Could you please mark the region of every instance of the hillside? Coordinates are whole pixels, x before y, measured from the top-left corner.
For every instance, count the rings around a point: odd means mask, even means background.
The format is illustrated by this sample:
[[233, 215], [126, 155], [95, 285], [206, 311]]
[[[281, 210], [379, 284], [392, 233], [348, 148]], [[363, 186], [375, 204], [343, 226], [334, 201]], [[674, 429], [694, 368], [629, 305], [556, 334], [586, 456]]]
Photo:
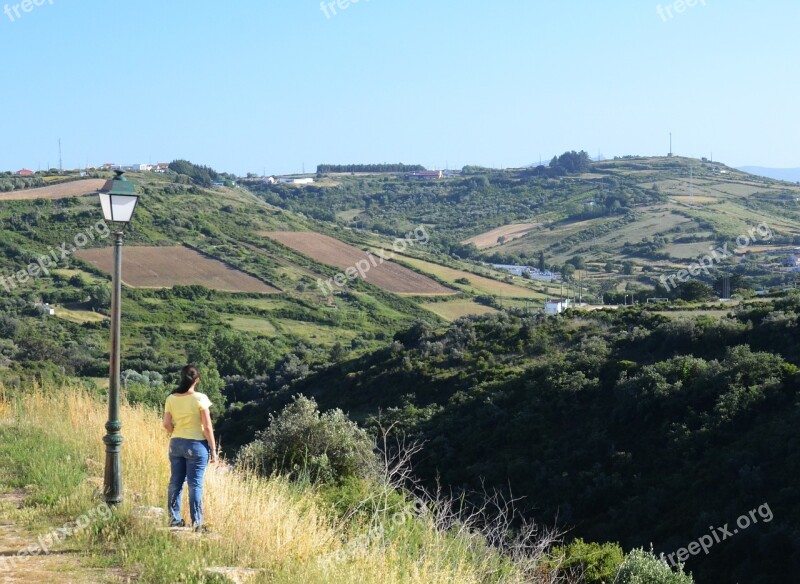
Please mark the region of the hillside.
[[[628, 158], [576, 167], [560, 166], [498, 171], [471, 167], [447, 180], [418, 181], [393, 173], [323, 175], [315, 185], [208, 186], [210, 169], [180, 161], [186, 174], [130, 173], [143, 195], [124, 241], [123, 362], [125, 394], [132, 403], [160, 408], [181, 364], [197, 361], [231, 458], [269, 424], [269, 417], [299, 393], [315, 397], [323, 410], [341, 408], [375, 434], [384, 422], [426, 444], [414, 461], [414, 472], [430, 490], [439, 477], [445, 490], [479, 505], [484, 486], [522, 497], [523, 516], [567, 529], [574, 536], [667, 553], [692, 540], [704, 522], [724, 523], [768, 499], [777, 518], [705, 557], [688, 561], [701, 582], [727, 577], [758, 583], [789, 567], [798, 543], [789, 526], [797, 511], [790, 496], [792, 407], [797, 368], [796, 296], [750, 299], [757, 288], [790, 286], [794, 275], [781, 266], [800, 234], [799, 186], [754, 177], [716, 163], [678, 158]], [[92, 183], [88, 180], [0, 195], [4, 236], [0, 244], [0, 381], [12, 386], [78, 383], [97, 395], [107, 384], [110, 244], [96, 195], [81, 195]], [[653, 286], [713, 246], [734, 246], [742, 233], [753, 241], [685, 286], [669, 291]], [[669, 297], [673, 302], [544, 318], [543, 299], [567, 294], [609, 304]], [[565, 281], [547, 282], [509, 275], [491, 263], [542, 265], [565, 271]], [[703, 304], [723, 275], [731, 275], [733, 303]], [[710, 509], [705, 492], [718, 492], [720, 504]], [[564, 153], [565, 162], [583, 158], [579, 153]]]
[[296, 393], [313, 396], [323, 408], [340, 407], [369, 427], [389, 426], [426, 445], [414, 461], [414, 468], [430, 487], [440, 483], [479, 496], [486, 489], [506, 489], [524, 501], [525, 512], [541, 523], [557, 520], [575, 536], [597, 541], [620, 541], [625, 548], [654, 545], [656, 552], [668, 554], [708, 531], [708, 526], [731, 524], [744, 512], [766, 503], [775, 516], [714, 549], [713, 554], [690, 558], [686, 564], [700, 582], [770, 583], [800, 568], [796, 561], [800, 544], [794, 527], [800, 517], [794, 485], [799, 459], [795, 448], [800, 378], [798, 321], [800, 295], [743, 305], [720, 317], [633, 308], [623, 311], [569, 312], [566, 317], [543, 319], [520, 312], [463, 319], [440, 331], [420, 325], [396, 337], [391, 347], [325, 369], [283, 388], [261, 386], [258, 400], [227, 415], [220, 428], [234, 448], [239, 437], [262, 429], [267, 412], [278, 410]]
[[[112, 510], [99, 497], [104, 448], [97, 436], [106, 419], [106, 403], [78, 388], [50, 386], [18, 392], [0, 388], [0, 489], [0, 507], [3, 579], [14, 582], [119, 583], [125, 582], [207, 584], [238, 582], [281, 584], [353, 584], [450, 584], [586, 582], [581, 566], [590, 565], [606, 578], [617, 577], [621, 584], [633, 584], [643, 573], [671, 573], [645, 552], [626, 557], [614, 546], [556, 547], [557, 536], [538, 528], [520, 536], [501, 521], [491, 530], [472, 521], [459, 520], [436, 499], [423, 499], [394, 486], [391, 475], [369, 482], [352, 478], [340, 484], [312, 484], [283, 477], [259, 478], [246, 469], [212, 465], [205, 476], [204, 513], [210, 534], [193, 534], [189, 528], [167, 528], [162, 505], [170, 468], [165, 455], [168, 438], [160, 426], [160, 411], [122, 404], [121, 419], [126, 442], [123, 448], [123, 484], [126, 495], [123, 505]], [[674, 575], [662, 581], [668, 584], [692, 584], [691, 578]]]
[[[540, 287], [525, 281], [512, 282], [502, 273], [473, 266], [461, 270], [458, 263], [419, 243], [362, 278], [346, 278], [342, 286], [325, 287], [345, 269], [356, 249], [392, 255], [397, 240], [319, 222], [265, 203], [244, 189], [199, 187], [186, 176], [131, 173], [143, 194], [135, 219], [127, 231], [123, 261], [126, 286], [123, 369], [169, 373], [190, 354], [202, 353], [210, 338], [223, 335], [232, 343], [248, 343], [258, 335], [268, 340], [269, 349], [260, 352], [257, 362], [244, 367], [228, 365], [218, 349], [212, 366], [224, 374], [265, 372], [292, 351], [308, 365], [327, 361], [330, 351], [345, 354], [382, 346], [390, 336], [420, 318], [435, 325], [471, 312], [485, 312], [486, 306], [475, 302], [476, 297], [496, 294], [513, 303], [543, 296]], [[106, 374], [108, 279], [111, 256], [107, 226], [102, 223], [97, 195], [75, 196], [97, 188], [97, 179], [0, 195], [0, 217], [6, 232], [0, 247], [0, 270], [7, 293], [0, 302], [5, 318], [5, 379], [36, 374], [63, 374], [102, 379]], [[311, 257], [263, 234], [285, 232], [307, 233], [340, 242], [339, 257]], [[41, 303], [54, 304], [56, 318], [42, 319]], [[406, 282], [418, 282], [402, 296], [390, 292]], [[403, 267], [413, 256], [427, 258], [428, 263]], [[386, 267], [393, 267], [375, 286], [371, 283]], [[71, 196], [52, 201], [54, 188]], [[45, 255], [46, 274], [35, 265]], [[25, 275], [32, 263], [37, 277]], [[445, 273], [440, 263], [451, 264]]]
[[[794, 277], [780, 269], [781, 260], [792, 253], [800, 235], [800, 186], [751, 175], [715, 162], [678, 157], [627, 157], [608, 161], [587, 163], [580, 171], [571, 172], [545, 167], [502, 171], [467, 167], [460, 176], [438, 181], [412, 181], [402, 175], [330, 177], [333, 181], [302, 187], [279, 185], [256, 185], [252, 187], [269, 203], [337, 224], [397, 235], [417, 224], [425, 224], [437, 249], [472, 262], [488, 261], [536, 266], [542, 263], [560, 270], [565, 263], [579, 258], [586, 267], [584, 289], [591, 301], [599, 302], [604, 292], [652, 288], [662, 275], [669, 276], [709, 253], [709, 249], [728, 244], [732, 257], [716, 266], [713, 274], [699, 278], [711, 285], [720, 274], [748, 277], [756, 287], [782, 286]], [[633, 269], [624, 274], [623, 262], [631, 261]], [[764, 235], [751, 231], [761, 224]]]

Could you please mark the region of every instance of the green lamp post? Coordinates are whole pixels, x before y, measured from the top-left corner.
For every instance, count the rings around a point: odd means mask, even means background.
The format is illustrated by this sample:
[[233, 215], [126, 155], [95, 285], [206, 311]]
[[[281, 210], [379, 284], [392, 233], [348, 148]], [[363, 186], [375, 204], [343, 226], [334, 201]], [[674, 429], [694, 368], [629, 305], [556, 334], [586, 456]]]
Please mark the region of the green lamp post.
[[105, 426], [107, 433], [103, 439], [106, 449], [106, 455], [104, 481], [104, 499], [109, 506], [116, 506], [122, 503], [121, 446], [123, 440], [119, 415], [120, 363], [121, 284], [122, 240], [124, 227], [131, 221], [139, 196], [136, 192], [134, 184], [126, 179], [123, 171], [116, 171], [117, 176], [107, 182], [98, 192], [105, 220], [116, 225], [113, 235], [114, 262], [112, 284], [110, 355], [109, 364], [109, 409], [108, 420]]

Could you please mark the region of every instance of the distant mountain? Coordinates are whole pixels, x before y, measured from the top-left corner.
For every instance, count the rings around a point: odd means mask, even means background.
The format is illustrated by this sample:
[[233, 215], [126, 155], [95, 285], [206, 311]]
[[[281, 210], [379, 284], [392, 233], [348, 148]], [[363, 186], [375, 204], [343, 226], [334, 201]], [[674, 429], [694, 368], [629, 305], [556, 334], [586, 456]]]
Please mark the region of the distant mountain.
[[737, 168], [740, 170], [752, 174], [766, 177], [774, 179], [792, 182], [796, 182], [800, 181], [800, 168], [770, 168], [754, 166], [745, 166]]

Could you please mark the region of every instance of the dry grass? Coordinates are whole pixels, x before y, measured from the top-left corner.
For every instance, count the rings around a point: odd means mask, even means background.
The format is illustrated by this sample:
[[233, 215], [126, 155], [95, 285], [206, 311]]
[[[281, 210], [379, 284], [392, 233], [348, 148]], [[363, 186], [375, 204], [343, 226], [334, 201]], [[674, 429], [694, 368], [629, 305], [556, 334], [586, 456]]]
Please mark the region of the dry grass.
[[481, 234], [477, 235], [462, 242], [466, 244], [473, 243], [480, 249], [484, 249], [495, 246], [500, 245], [498, 239], [503, 237], [505, 242], [520, 238], [526, 235], [542, 225], [539, 223], [522, 223], [520, 224], [512, 224], [497, 228]]
[[106, 181], [103, 179], [86, 179], [49, 186], [6, 193], [0, 195], [0, 201], [19, 200], [56, 199], [68, 198], [86, 195], [94, 193], [104, 185]]
[[477, 303], [469, 299], [462, 299], [454, 301], [422, 304], [423, 307], [448, 321], [453, 321], [467, 315], [480, 315], [494, 313], [498, 311], [488, 306]]
[[[498, 570], [497, 554], [481, 546], [481, 537], [474, 534], [445, 532], [433, 521], [417, 518], [413, 531], [414, 541], [404, 536], [392, 539], [365, 537], [340, 524], [324, 506], [311, 488], [302, 489], [282, 479], [263, 479], [247, 476], [217, 465], [206, 474], [205, 507], [206, 521], [222, 537], [213, 543], [215, 553], [232, 560], [236, 565], [266, 569], [264, 582], [288, 582], [327, 583], [348, 582], [394, 584], [408, 583], [431, 584], [506, 582], [549, 582], [551, 578], [524, 576], [519, 570]], [[86, 461], [93, 474], [101, 475], [105, 451], [101, 441], [106, 415], [105, 406], [84, 391], [66, 388], [55, 391], [26, 393], [15, 402], [15, 412], [10, 411], [7, 403], [0, 402], [0, 414], [6, 424], [11, 419], [43, 429], [55, 440], [70, 444]], [[168, 437], [161, 428], [158, 413], [148, 409], [123, 405], [121, 412], [125, 441], [123, 445], [123, 475], [126, 502], [121, 513], [129, 513], [133, 505], [164, 506], [169, 475], [167, 457]], [[187, 548], [183, 553], [202, 553], [203, 546]], [[79, 490], [71, 498], [88, 496]]]

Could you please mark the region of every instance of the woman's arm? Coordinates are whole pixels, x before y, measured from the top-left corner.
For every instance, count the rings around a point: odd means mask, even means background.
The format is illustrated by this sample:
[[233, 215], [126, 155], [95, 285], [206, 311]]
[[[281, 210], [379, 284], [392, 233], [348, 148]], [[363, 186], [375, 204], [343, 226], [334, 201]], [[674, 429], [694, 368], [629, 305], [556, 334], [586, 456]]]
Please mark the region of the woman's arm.
[[212, 423], [210, 412], [208, 409], [200, 409], [200, 416], [204, 435], [209, 444], [211, 452], [210, 463], [217, 463], [217, 452]]
[[167, 431], [168, 433], [172, 434], [174, 430], [174, 426], [171, 413], [169, 412], [165, 412], [163, 418], [163, 423], [162, 421], [163, 426]]

